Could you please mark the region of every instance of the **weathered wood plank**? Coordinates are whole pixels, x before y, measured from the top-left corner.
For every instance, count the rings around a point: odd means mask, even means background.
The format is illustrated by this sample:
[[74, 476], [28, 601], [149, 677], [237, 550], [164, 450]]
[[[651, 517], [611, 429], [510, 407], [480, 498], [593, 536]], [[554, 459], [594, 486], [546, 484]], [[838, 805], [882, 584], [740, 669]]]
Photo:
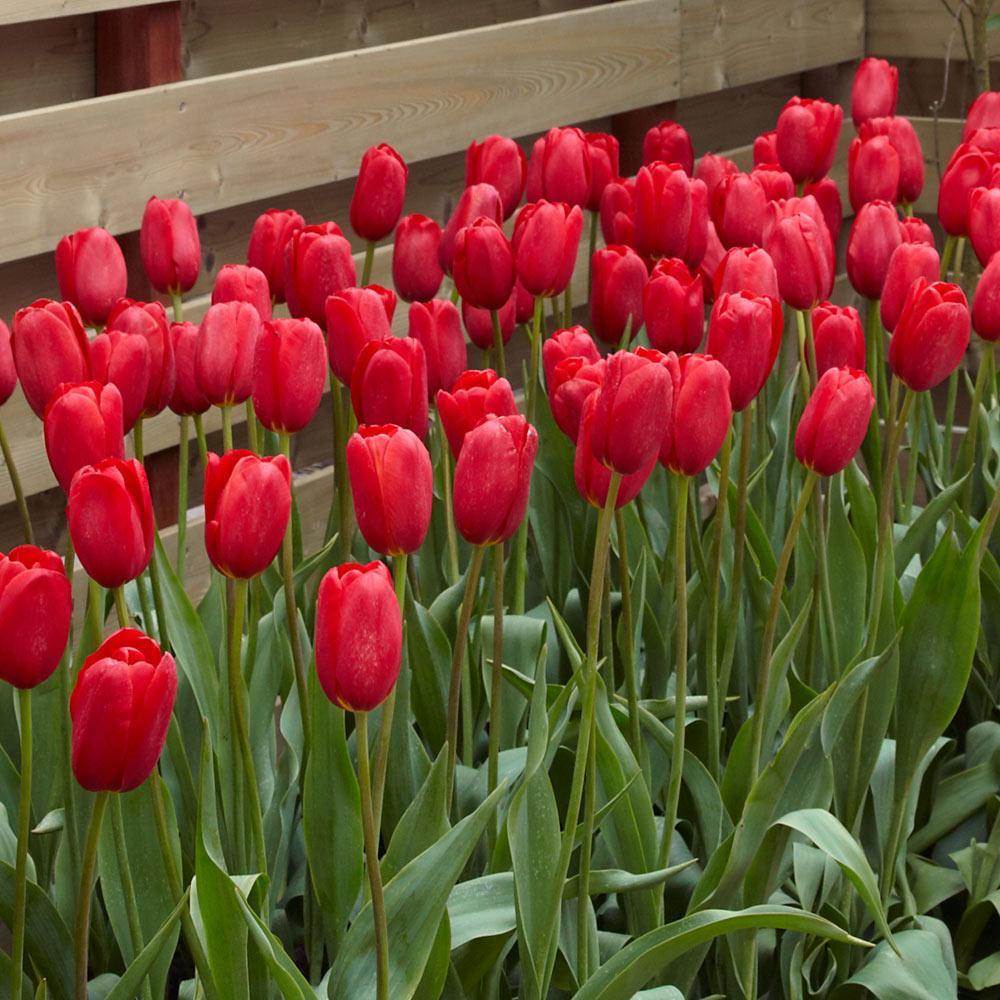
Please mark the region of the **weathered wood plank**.
[[[949, 8], [964, 15], [968, 35], [971, 45], [971, 20], [964, 3], [945, 4], [938, 0], [869, 0], [866, 14], [867, 50], [869, 54], [887, 57], [924, 57], [943, 59], [948, 55], [955, 60], [967, 59], [961, 29]], [[988, 51], [991, 57], [1000, 56], [1000, 34], [990, 31], [987, 36]]]
[[91, 14], [99, 11], [120, 9], [138, 6], [146, 0], [0, 0], [0, 25], [43, 20], [81, 14]]

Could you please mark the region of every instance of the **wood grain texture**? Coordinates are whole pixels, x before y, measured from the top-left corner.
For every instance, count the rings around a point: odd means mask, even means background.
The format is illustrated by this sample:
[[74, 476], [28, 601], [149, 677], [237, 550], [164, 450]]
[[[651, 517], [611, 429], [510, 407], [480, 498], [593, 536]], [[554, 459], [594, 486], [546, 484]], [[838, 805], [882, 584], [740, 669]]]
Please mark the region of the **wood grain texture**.
[[[961, 60], [966, 58], [961, 29], [956, 27], [956, 19], [941, 0], [869, 0], [867, 7], [867, 53], [878, 56], [923, 57], [943, 59], [949, 51], [952, 59]], [[1000, 56], [1000, 34], [994, 31], [987, 34], [990, 57]], [[965, 12], [966, 29], [971, 44], [970, 16]], [[951, 10], [966, 10], [961, 3], [950, 3]]]
[[121, 9], [140, 5], [144, 0], [0, 0], [0, 25], [44, 20], [83, 14], [92, 14], [99, 11]]

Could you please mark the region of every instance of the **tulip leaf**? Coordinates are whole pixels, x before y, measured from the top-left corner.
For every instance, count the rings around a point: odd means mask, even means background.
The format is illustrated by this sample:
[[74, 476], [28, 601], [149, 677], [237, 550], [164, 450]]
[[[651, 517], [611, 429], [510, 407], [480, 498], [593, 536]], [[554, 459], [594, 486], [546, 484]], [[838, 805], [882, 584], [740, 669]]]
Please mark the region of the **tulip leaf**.
[[840, 675], [862, 647], [867, 609], [868, 571], [864, 550], [844, 508], [839, 474], [831, 482], [828, 505], [828, 526], [826, 546], [830, 587], [839, 662], [832, 665], [836, 676]]
[[435, 616], [416, 601], [408, 590], [407, 596], [406, 641], [411, 670], [410, 693], [414, 717], [432, 753], [437, 753], [444, 744], [446, 736], [446, 709], [450, 676], [451, 647], [448, 638]]
[[442, 748], [424, 783], [396, 826], [381, 864], [383, 881], [388, 882], [406, 865], [446, 833], [449, 827], [446, 811], [447, 785], [447, 750]]
[[940, 938], [929, 929], [901, 930], [895, 937], [898, 953], [885, 943], [879, 944], [871, 953], [866, 962], [841, 988], [834, 992], [833, 997], [847, 997], [851, 986], [861, 987], [880, 1000], [943, 1000], [957, 997], [957, 986], [952, 957], [944, 955]]
[[971, 473], [967, 473], [947, 487], [934, 497], [907, 528], [903, 536], [895, 545], [895, 563], [900, 571], [905, 571], [910, 562], [920, 551], [927, 540], [933, 538], [935, 529], [945, 513], [959, 495]]

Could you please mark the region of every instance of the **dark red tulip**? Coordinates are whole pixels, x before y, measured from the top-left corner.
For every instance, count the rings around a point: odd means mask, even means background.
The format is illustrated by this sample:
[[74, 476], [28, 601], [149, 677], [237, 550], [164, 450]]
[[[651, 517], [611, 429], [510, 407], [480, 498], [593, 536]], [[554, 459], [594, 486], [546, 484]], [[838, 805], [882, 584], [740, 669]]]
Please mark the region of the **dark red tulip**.
[[291, 470], [286, 456], [260, 457], [249, 451], [236, 449], [219, 456], [209, 452], [204, 484], [205, 526], [205, 547], [212, 565], [221, 573], [234, 579], [249, 579], [263, 572], [275, 558], [281, 546], [288, 523], [291, 505]]
[[760, 134], [753, 141], [753, 160], [755, 166], [779, 163], [777, 148], [777, 130], [772, 130]]
[[0, 679], [19, 689], [31, 689], [48, 679], [58, 666], [68, 641], [72, 611], [71, 585], [59, 554], [31, 545], [14, 547], [7, 555], [0, 554]]
[[830, 177], [824, 177], [819, 180], [805, 185], [803, 200], [810, 198], [814, 199], [818, 206], [829, 231], [834, 245], [837, 244], [843, 221], [843, 212], [842, 201], [839, 189], [835, 180]]
[[174, 354], [175, 366], [175, 376], [174, 390], [169, 404], [170, 410], [179, 415], [191, 415], [204, 413], [212, 406], [202, 391], [197, 378], [196, 360], [199, 329], [199, 325], [189, 322], [171, 323], [170, 331]]
[[603, 385], [606, 367], [603, 359], [590, 360], [582, 356], [572, 356], [559, 361], [553, 368], [547, 384], [550, 407], [556, 425], [574, 443], [578, 438], [584, 405], [588, 397]]
[[586, 206], [590, 192], [590, 157], [586, 136], [578, 127], [553, 128], [535, 144], [529, 166], [527, 199], [532, 202], [541, 199], [556, 202], [564, 202], [571, 205]]
[[875, 400], [871, 383], [864, 371], [843, 367], [829, 369], [821, 376], [802, 413], [795, 435], [795, 454], [803, 465], [821, 476], [831, 476], [847, 467], [858, 451], [866, 435]]
[[817, 224], [813, 217], [804, 213], [796, 213], [779, 221], [770, 232], [764, 247], [774, 263], [782, 299], [793, 308], [806, 309], [831, 294], [835, 277], [830, 238], [824, 222]]
[[473, 545], [493, 544], [509, 540], [517, 530], [526, 513], [532, 472], [538, 445], [538, 434], [522, 415], [488, 416], [466, 434], [457, 459], [454, 477], [453, 502], [455, 523], [462, 536]]
[[783, 328], [783, 316], [780, 302], [770, 297], [741, 292], [721, 294], [716, 300], [709, 321], [707, 352], [723, 364], [730, 373], [730, 397], [734, 411], [744, 410], [759, 393], [769, 377], [780, 347]]
[[50, 465], [62, 489], [67, 493], [77, 471], [85, 466], [94, 465], [106, 458], [124, 458], [122, 396], [114, 384], [103, 385], [96, 381], [75, 384], [64, 383], [55, 391], [47, 407], [44, 418], [44, 435], [46, 451]]
[[[463, 299], [461, 311], [463, 324], [471, 342], [477, 347], [483, 350], [491, 350], [494, 344], [494, 338], [492, 314], [490, 310], [478, 308]], [[515, 288], [507, 301], [498, 312], [502, 343], [506, 345], [512, 339], [515, 329], [517, 305], [517, 294]]]
[[143, 465], [134, 459], [106, 458], [93, 465], [81, 468], [72, 479], [68, 495], [67, 517], [70, 536], [78, 559], [89, 576], [104, 588], [117, 587], [137, 578], [148, 566], [153, 552], [154, 523], [152, 506], [147, 478]]
[[711, 206], [714, 190], [725, 176], [738, 172], [738, 167], [736, 163], [724, 156], [710, 153], [706, 153], [701, 156], [697, 163], [694, 174], [695, 178], [700, 180], [705, 184], [709, 203]]
[[[716, 297], [725, 292], [749, 291], [759, 295], [767, 295], [776, 299], [780, 298], [778, 279], [774, 263], [768, 253], [760, 247], [734, 247], [727, 251], [714, 274], [714, 293]], [[697, 348], [683, 348], [682, 353], [689, 353]], [[650, 323], [647, 316], [647, 328]]]
[[821, 375], [830, 368], [843, 368], [865, 369], [866, 345], [864, 332], [858, 312], [851, 306], [841, 307], [829, 302], [821, 302], [812, 310], [812, 321], [817, 373]]
[[971, 193], [975, 188], [987, 186], [997, 157], [978, 148], [962, 143], [953, 154], [941, 179], [938, 194], [937, 213], [941, 226], [950, 236], [968, 236], [968, 212]]
[[143, 269], [151, 285], [161, 293], [189, 291], [196, 283], [200, 270], [200, 240], [195, 219], [187, 203], [179, 199], [162, 199], [151, 197], [145, 207], [140, 229], [140, 251]]
[[330, 222], [319, 225], [307, 226], [293, 233], [285, 247], [285, 294], [289, 311], [295, 318], [308, 318], [321, 325], [326, 321], [325, 304], [330, 295], [356, 285], [357, 275], [350, 245], [335, 223]]
[[972, 323], [978, 335], [983, 339], [993, 344], [1000, 340], [1000, 256], [994, 256], [986, 266], [981, 275], [977, 284], [972, 305]]
[[69, 707], [72, 724], [72, 768], [77, 782], [88, 791], [125, 793], [141, 786], [154, 770], [163, 748], [172, 715], [178, 682], [175, 660], [147, 636], [134, 628], [123, 628], [112, 634], [85, 661], [77, 677]]
[[441, 236], [438, 251], [439, 263], [445, 273], [452, 274], [456, 242], [459, 232], [480, 217], [491, 219], [498, 224], [503, 222], [503, 206], [498, 190], [489, 183], [478, 183], [465, 188]]
[[904, 243], [923, 243], [931, 247], [935, 246], [934, 234], [927, 222], [916, 216], [908, 216], [900, 220], [900, 228], [901, 238]]
[[[940, 270], [940, 259], [935, 247], [922, 243], [905, 243], [899, 243], [890, 256], [880, 302], [880, 314], [883, 327], [890, 332], [895, 328], [911, 285], [919, 277], [925, 278], [929, 283], [937, 280]], [[848, 364], [849, 367], [862, 368], [864, 364]]]
[[223, 406], [244, 402], [253, 393], [255, 355], [262, 326], [259, 314], [253, 306], [242, 302], [229, 302], [211, 306], [203, 317], [198, 336], [195, 355], [196, 375], [199, 388], [212, 405]]
[[893, 196], [886, 199], [905, 204], [914, 202], [919, 196], [923, 188], [924, 180], [924, 158], [920, 141], [909, 119], [901, 116], [872, 118], [862, 126], [860, 132], [861, 142], [866, 143], [872, 141], [874, 137], [884, 136], [897, 154], [899, 163], [899, 178], [897, 190]]
[[430, 524], [433, 496], [433, 472], [430, 456], [423, 442], [410, 430], [391, 424], [382, 426], [362, 425], [347, 443], [346, 457], [357, 524], [367, 544], [374, 550], [383, 554], [396, 556], [414, 552], [421, 547]]
[[483, 420], [486, 415], [509, 416], [517, 413], [512, 387], [507, 379], [500, 377], [491, 369], [473, 369], [462, 373], [455, 381], [450, 391], [439, 390], [436, 396], [436, 404], [439, 416], [454, 457], [459, 455], [466, 434]]
[[786, 104], [778, 118], [775, 142], [778, 161], [797, 183], [817, 180], [828, 173], [833, 162], [843, 118], [841, 106], [821, 100], [792, 97]]
[[510, 218], [520, 201], [524, 190], [527, 172], [527, 159], [519, 144], [512, 138], [496, 135], [489, 135], [480, 143], [473, 141], [466, 150], [466, 187], [481, 183], [491, 184], [500, 196], [504, 219]]
[[440, 390], [450, 388], [467, 366], [467, 351], [458, 310], [450, 300], [433, 299], [425, 303], [419, 302], [411, 303], [409, 310], [409, 336], [423, 345], [426, 361], [429, 399], [433, 399]]
[[769, 199], [762, 185], [751, 174], [735, 173], [723, 178], [716, 188], [712, 198], [711, 212], [716, 232], [725, 247], [761, 245], [764, 221]]
[[901, 241], [900, 227], [896, 210], [890, 203], [883, 201], [872, 201], [863, 206], [855, 218], [848, 241], [846, 262], [849, 281], [859, 294], [870, 299], [880, 299], [892, 253]]
[[589, 332], [583, 327], [578, 325], [570, 328], [557, 330], [542, 343], [542, 364], [546, 385], [551, 387], [554, 370], [559, 363], [567, 358], [578, 357], [589, 363], [597, 362], [600, 358], [599, 352]]
[[647, 130], [643, 142], [643, 164], [647, 166], [657, 161], [677, 164], [690, 176], [694, 171], [694, 153], [691, 139], [687, 131], [675, 121], [665, 120]]
[[536, 297], [550, 297], [562, 293], [570, 282], [576, 262], [583, 225], [582, 210], [578, 207], [540, 201], [526, 204], [518, 214], [513, 233], [513, 246], [516, 257], [517, 276], [526, 291]]
[[57, 246], [55, 256], [56, 273], [62, 298], [73, 303], [77, 308], [84, 322], [91, 326], [102, 326], [116, 302], [126, 294], [127, 272], [124, 256], [118, 243], [108, 231], [100, 227], [80, 230], [61, 239]]
[[965, 294], [958, 285], [941, 282], [931, 282], [919, 277], [911, 286], [889, 344], [889, 363], [894, 373], [912, 390], [925, 391], [941, 383], [957, 368], [968, 346], [970, 335], [970, 314]]
[[643, 295], [648, 275], [644, 261], [629, 247], [611, 245], [598, 250], [593, 256], [591, 274], [590, 314], [593, 333], [606, 344], [618, 344], [622, 339], [626, 326], [630, 324], [630, 339], [635, 337], [643, 323]]
[[351, 398], [354, 411], [359, 423], [380, 425], [393, 423], [411, 430], [421, 439], [425, 438], [428, 430], [428, 398], [426, 361], [423, 346], [414, 338], [389, 337], [383, 340], [368, 342], [359, 354], [351, 380]]
[[635, 192], [635, 178], [618, 178], [607, 185], [603, 192], [599, 209], [601, 230], [605, 243], [609, 245], [632, 245], [634, 236]]
[[323, 577], [318, 592], [314, 641], [317, 675], [327, 697], [341, 708], [357, 712], [374, 710], [387, 698], [398, 678], [402, 652], [402, 616], [389, 571], [383, 562], [373, 562], [366, 565], [348, 563], [330, 569]]
[[400, 297], [406, 301], [428, 301], [436, 295], [442, 283], [444, 274], [438, 256], [442, 236], [440, 226], [433, 220], [424, 215], [414, 214], [403, 217], [397, 227], [393, 246], [392, 269], [393, 284]]
[[1000, 92], [994, 91], [985, 91], [977, 96], [967, 111], [962, 138], [966, 142], [977, 130], [1000, 127]]
[[245, 265], [229, 264], [223, 266], [217, 274], [211, 297], [212, 304], [235, 301], [249, 303], [256, 308], [263, 322], [272, 318], [271, 293], [267, 277], [263, 272], [255, 267]]
[[352, 287], [331, 294], [327, 300], [325, 310], [329, 363], [334, 376], [343, 384], [349, 387], [358, 356], [369, 341], [381, 341], [393, 335], [383, 298], [374, 286], [360, 288]]
[[515, 307], [515, 320], [517, 325], [525, 325], [533, 322], [535, 297], [525, 289], [520, 281], [516, 279], [513, 296]]
[[[131, 337], [142, 337], [148, 344], [148, 380], [141, 415], [145, 417], [154, 416], [166, 408], [173, 393], [175, 378], [175, 363], [172, 340], [164, 307], [158, 302], [146, 303], [123, 299], [117, 303], [107, 319], [106, 332], [121, 331]], [[92, 358], [95, 377], [99, 377], [96, 339], [92, 347]], [[118, 382], [124, 400], [128, 391]]]
[[877, 200], [896, 202], [900, 183], [900, 158], [886, 136], [877, 134], [865, 139], [855, 138], [850, 145], [848, 155], [848, 186], [849, 198], [852, 208], [857, 212], [865, 203]]
[[589, 160], [590, 184], [587, 199], [584, 207], [592, 211], [597, 211], [600, 206], [603, 193], [606, 186], [619, 176], [619, 144], [617, 138], [610, 134], [601, 132], [592, 132], [585, 135]]
[[970, 194], [968, 216], [968, 230], [969, 238], [980, 264], [985, 266], [1000, 245], [1000, 187], [981, 187], [973, 190]]
[[256, 345], [253, 396], [254, 413], [263, 426], [275, 432], [292, 433], [300, 431], [311, 421], [319, 406], [326, 382], [327, 366], [326, 344], [321, 329], [309, 319], [278, 319], [264, 323]]
[[499, 310], [511, 296], [516, 276], [513, 250], [499, 223], [485, 217], [479, 217], [457, 234], [452, 269], [455, 284], [463, 299], [479, 309]]
[[672, 408], [659, 453], [659, 461], [674, 472], [689, 476], [698, 475], [710, 465], [718, 453], [728, 433], [732, 417], [730, 394], [730, 376], [724, 365], [708, 355], [685, 354], [679, 357], [669, 354], [665, 363], [673, 383]]
[[269, 209], [257, 218], [252, 229], [247, 249], [247, 264], [260, 270], [265, 276], [275, 302], [285, 302], [285, 253], [287, 245], [295, 232], [304, 228], [305, 224], [303, 217], [293, 210]]
[[894, 116], [898, 97], [898, 68], [883, 59], [869, 57], [861, 60], [853, 80], [851, 96], [851, 112], [854, 125], [859, 129], [870, 119]]
[[689, 352], [697, 350], [703, 337], [704, 327], [704, 297], [701, 275], [692, 275], [682, 260], [665, 258], [656, 263], [645, 287], [643, 312], [647, 335], [652, 346], [663, 352], [674, 351]]
[[707, 220], [707, 190], [701, 181], [691, 180], [683, 170], [675, 166], [658, 162], [640, 169], [636, 177], [635, 200], [635, 246], [639, 253], [649, 258], [679, 257], [692, 266], [696, 266], [704, 254]]
[[369, 148], [363, 155], [350, 205], [349, 214], [351, 227], [360, 238], [372, 242], [376, 242], [388, 236], [394, 229], [401, 216], [405, 197], [408, 168], [401, 156], [390, 146], [384, 143]]
[[11, 332], [6, 323], [0, 318], [0, 405], [5, 404], [12, 394], [17, 384], [17, 372], [14, 360]]

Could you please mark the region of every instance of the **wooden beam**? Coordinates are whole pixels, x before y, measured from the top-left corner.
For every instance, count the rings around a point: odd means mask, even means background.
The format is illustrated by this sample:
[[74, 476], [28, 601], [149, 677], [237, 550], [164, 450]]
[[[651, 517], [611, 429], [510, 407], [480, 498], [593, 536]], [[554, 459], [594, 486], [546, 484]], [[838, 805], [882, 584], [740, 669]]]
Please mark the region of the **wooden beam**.
[[141, 0], [0, 0], [0, 25], [65, 17], [78, 14], [88, 14], [108, 10], [115, 10], [138, 6]]
[[[961, 61], [970, 58], [964, 47], [962, 29], [949, 7], [963, 16], [965, 29], [971, 46], [971, 21], [964, 3], [947, 4], [939, 0], [868, 0], [866, 25], [867, 35], [867, 52], [872, 55], [887, 57], [923, 57]], [[991, 59], [1000, 56], [1000, 34], [991, 30], [987, 35], [987, 50]]]

